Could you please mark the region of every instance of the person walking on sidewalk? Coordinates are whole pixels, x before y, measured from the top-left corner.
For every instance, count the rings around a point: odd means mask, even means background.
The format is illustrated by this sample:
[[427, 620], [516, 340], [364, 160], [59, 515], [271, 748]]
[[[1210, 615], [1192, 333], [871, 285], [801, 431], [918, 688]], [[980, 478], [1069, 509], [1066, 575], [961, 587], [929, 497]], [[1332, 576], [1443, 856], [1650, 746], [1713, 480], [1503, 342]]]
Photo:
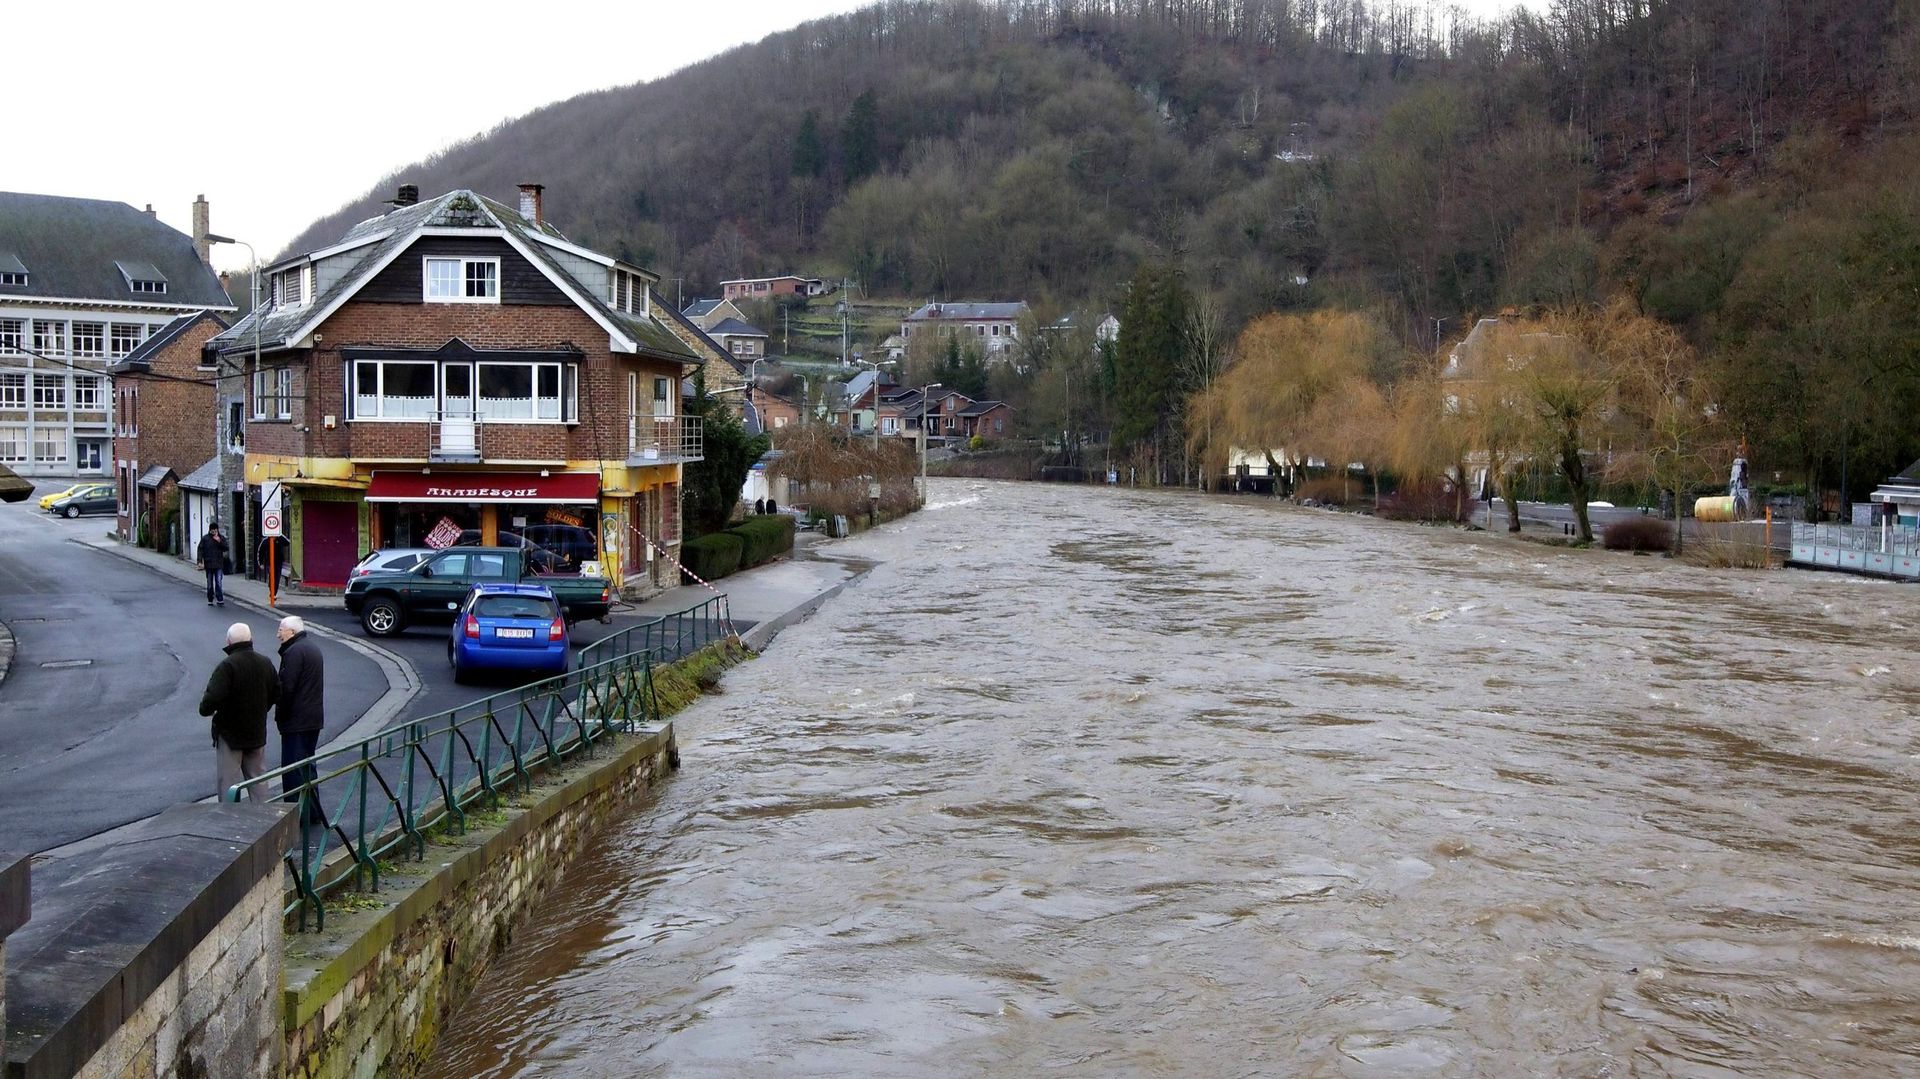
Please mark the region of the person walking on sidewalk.
[[[253, 650], [251, 629], [246, 623], [234, 623], [226, 632], [225, 658], [214, 668], [199, 705], [199, 714], [212, 717], [211, 731], [216, 760], [216, 776], [220, 795], [224, 795], [229, 787], [262, 774], [265, 770], [266, 715], [279, 696], [279, 678], [271, 662]], [[267, 800], [257, 786], [249, 789], [249, 797], [256, 802]]]
[[[279, 695], [274, 718], [281, 737], [281, 767], [297, 766], [282, 775], [284, 801], [300, 802], [302, 788], [313, 781], [318, 771], [310, 761], [317, 747], [324, 724], [324, 659], [317, 642], [309, 636], [303, 619], [297, 616], [283, 617], [276, 632], [280, 642]], [[310, 822], [320, 819], [317, 789], [311, 793], [302, 817]]]
[[224, 606], [223, 578], [231, 563], [228, 545], [221, 532], [220, 525], [216, 522], [209, 526], [208, 532], [199, 542], [196, 555], [198, 566], [206, 573], [206, 603], [211, 606]]

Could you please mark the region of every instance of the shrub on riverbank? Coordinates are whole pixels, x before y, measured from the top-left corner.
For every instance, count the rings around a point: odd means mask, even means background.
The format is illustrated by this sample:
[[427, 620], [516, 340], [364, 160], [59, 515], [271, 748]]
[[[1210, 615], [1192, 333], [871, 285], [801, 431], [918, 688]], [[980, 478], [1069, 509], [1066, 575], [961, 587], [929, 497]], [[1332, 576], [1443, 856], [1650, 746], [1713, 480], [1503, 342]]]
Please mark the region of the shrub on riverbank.
[[1690, 563], [1708, 568], [1768, 569], [1773, 567], [1773, 552], [1766, 544], [1762, 533], [1750, 523], [1702, 527], [1689, 541], [1685, 557]]
[[1669, 552], [1672, 546], [1671, 524], [1654, 517], [1639, 517], [1619, 520], [1606, 525], [1601, 536], [1603, 549], [1639, 552]]
[[726, 532], [741, 538], [743, 546], [738, 567], [742, 569], [762, 564], [792, 550], [795, 531], [795, 518], [787, 514], [769, 514], [749, 517], [729, 527]]
[[1376, 510], [1377, 517], [1395, 520], [1462, 523], [1470, 518], [1477, 503], [1461, 496], [1460, 492], [1440, 481], [1404, 483], [1393, 493], [1382, 497]]
[[740, 536], [727, 532], [719, 532], [689, 540], [682, 544], [680, 559], [687, 572], [701, 580], [712, 581], [733, 573], [739, 568], [745, 543]]

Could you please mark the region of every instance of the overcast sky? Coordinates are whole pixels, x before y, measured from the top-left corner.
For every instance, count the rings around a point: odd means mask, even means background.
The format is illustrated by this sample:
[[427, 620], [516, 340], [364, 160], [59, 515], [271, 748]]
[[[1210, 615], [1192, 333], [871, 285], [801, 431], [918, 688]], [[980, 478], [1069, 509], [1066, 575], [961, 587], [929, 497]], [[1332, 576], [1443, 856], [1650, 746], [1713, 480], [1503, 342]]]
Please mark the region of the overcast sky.
[[[311, 5], [73, 0], [13, 0], [4, 15], [7, 81], [15, 93], [0, 154], [0, 189], [151, 204], [166, 223], [187, 233], [196, 194], [209, 198], [212, 231], [250, 242], [267, 261], [311, 221], [359, 196], [387, 173], [511, 118], [583, 92], [651, 80], [735, 46], [824, 15], [858, 9], [871, 0], [730, 0], [723, 4], [630, 0], [521, 0], [517, 3], [330, 0]], [[215, 248], [215, 266], [235, 270], [248, 265], [244, 248]], [[1497, 0], [1469, 0], [1468, 8], [1492, 10]]]

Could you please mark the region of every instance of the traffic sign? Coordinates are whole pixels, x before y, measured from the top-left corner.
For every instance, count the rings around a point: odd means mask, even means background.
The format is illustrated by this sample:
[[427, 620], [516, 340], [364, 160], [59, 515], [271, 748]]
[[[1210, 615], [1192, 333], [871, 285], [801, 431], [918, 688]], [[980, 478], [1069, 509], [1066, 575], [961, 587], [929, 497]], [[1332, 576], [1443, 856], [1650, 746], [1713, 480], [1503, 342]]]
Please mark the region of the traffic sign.
[[262, 520], [262, 531], [265, 536], [279, 537], [283, 535], [282, 522], [280, 515], [276, 512], [263, 513]]

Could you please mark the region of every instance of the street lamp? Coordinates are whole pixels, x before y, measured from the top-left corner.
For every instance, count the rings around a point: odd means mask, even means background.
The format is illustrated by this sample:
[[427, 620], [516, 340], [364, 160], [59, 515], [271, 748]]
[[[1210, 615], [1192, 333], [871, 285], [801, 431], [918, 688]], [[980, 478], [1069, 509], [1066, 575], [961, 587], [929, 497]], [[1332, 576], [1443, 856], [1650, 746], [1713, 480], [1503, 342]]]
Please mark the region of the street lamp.
[[931, 389], [943, 388], [943, 384], [935, 382], [924, 386], [919, 404], [921, 412], [920, 437], [920, 463], [919, 494], [921, 503], [924, 508], [927, 496], [927, 477], [926, 473], [928, 440], [928, 399]]
[[[249, 297], [250, 301], [249, 317], [253, 324], [253, 371], [258, 372], [261, 353], [260, 325], [262, 320], [260, 270], [257, 253], [250, 243], [221, 235], [208, 234], [204, 237], [209, 244], [229, 244], [245, 247], [249, 253], [250, 265]], [[216, 374], [216, 452], [220, 461], [220, 489], [214, 501], [213, 520], [218, 524], [222, 515], [222, 506], [234, 488], [228, 471], [233, 432], [223, 432], [228, 412], [225, 402], [221, 400], [218, 385], [220, 377]], [[242, 543], [242, 520], [235, 519], [232, 530], [238, 549], [244, 553], [247, 549]], [[276, 581], [270, 572], [268, 584], [271, 604]], [[246, 378], [242, 376], [240, 392], [243, 400], [246, 390]]]

